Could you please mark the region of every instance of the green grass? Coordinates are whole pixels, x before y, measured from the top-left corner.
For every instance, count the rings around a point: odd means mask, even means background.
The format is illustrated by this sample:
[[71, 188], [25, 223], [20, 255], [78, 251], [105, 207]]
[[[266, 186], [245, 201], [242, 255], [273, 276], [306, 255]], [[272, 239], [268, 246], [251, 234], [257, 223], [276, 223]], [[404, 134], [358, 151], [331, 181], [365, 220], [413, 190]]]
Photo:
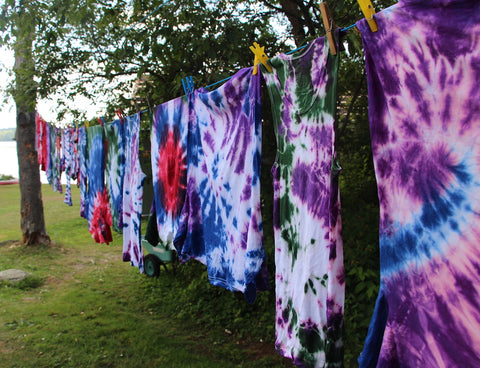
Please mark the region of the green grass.
[[19, 185], [0, 186], [0, 270], [15, 268], [27, 271], [35, 275], [22, 284], [14, 285], [7, 283], [0, 284], [0, 368], [93, 367], [292, 367], [291, 361], [281, 358], [273, 349], [273, 322], [263, 315], [263, 306], [272, 304], [272, 292], [264, 293], [253, 306], [248, 305], [241, 296], [207, 284], [202, 266], [193, 263], [178, 270], [176, 275], [163, 273], [158, 279], [149, 279], [127, 263], [122, 262], [122, 237], [117, 234], [110, 245], [95, 244], [89, 233], [86, 221], [79, 217], [78, 188], [73, 188], [74, 207], [63, 204], [63, 195], [53, 192], [49, 186], [43, 185], [43, 198], [47, 230], [53, 242], [51, 246], [24, 246], [20, 244]]

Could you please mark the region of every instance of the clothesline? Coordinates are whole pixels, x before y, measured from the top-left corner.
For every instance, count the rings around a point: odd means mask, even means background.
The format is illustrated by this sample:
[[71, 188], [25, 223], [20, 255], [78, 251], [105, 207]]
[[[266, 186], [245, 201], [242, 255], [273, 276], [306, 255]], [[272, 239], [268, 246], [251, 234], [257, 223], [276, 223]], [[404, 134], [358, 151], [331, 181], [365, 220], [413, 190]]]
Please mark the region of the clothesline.
[[[215, 86], [224, 82], [225, 82], [232, 78], [231, 77], [227, 77], [227, 78], [221, 80], [205, 87], [203, 87], [207, 89]], [[308, 44], [299, 47], [293, 50], [287, 52], [284, 54], [288, 55], [292, 54], [308, 46]], [[351, 25], [340, 29], [340, 32], [346, 32], [356, 26], [357, 25], [353, 24]]]
[[[233, 76], [229, 76], [219, 81], [213, 83], [203, 88], [208, 89], [225, 82], [231, 79], [232, 77]], [[170, 0], [168, 0], [168, 1], [164, 3], [156, 9], [151, 13], [135, 24], [134, 26], [139, 23], [140, 23], [148, 17], [157, 11], [163, 6], [167, 4]], [[284, 54], [288, 55], [292, 54], [308, 46], [308, 44], [307, 44], [294, 49], [287, 52]], [[356, 26], [356, 24], [351, 25], [340, 29], [340, 33], [344, 33], [348, 31]], [[146, 109], [138, 112], [141, 114], [143, 114], [148, 112], [150, 110]], [[132, 27], [130, 29], [134, 27], [132, 25]], [[128, 30], [124, 31], [127, 32]]]
[[[122, 37], [130, 30], [140, 23], [144, 22], [147, 18], [151, 16], [161, 9], [164, 6], [168, 4], [172, 0], [167, 0], [156, 8], [150, 13], [145, 16], [140, 20], [137, 22], [132, 26], [124, 31], [121, 36]], [[213, 83], [203, 88], [208, 89], [217, 85], [225, 82], [232, 78], [231, 76], [218, 81]], [[288, 55], [292, 54], [308, 46], [308, 44], [299, 47], [293, 50], [287, 52], [284, 54]], [[340, 29], [340, 32], [346, 32], [352, 28], [355, 27], [355, 23], [351, 25]], [[148, 111], [149, 110], [142, 110], [144, 111], [140, 111], [140, 113], [144, 113]]]

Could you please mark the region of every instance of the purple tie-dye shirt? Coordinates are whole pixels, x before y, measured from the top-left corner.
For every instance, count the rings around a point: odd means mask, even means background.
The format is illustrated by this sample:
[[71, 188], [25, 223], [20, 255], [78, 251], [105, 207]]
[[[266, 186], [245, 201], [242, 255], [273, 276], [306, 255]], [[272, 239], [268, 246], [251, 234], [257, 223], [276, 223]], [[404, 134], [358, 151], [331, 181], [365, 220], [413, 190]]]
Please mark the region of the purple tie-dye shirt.
[[359, 359], [360, 367], [463, 367], [480, 367], [480, 87], [480, 7], [478, 1], [418, 0], [401, 2], [375, 15], [379, 31], [372, 34], [365, 20], [356, 23], [362, 34], [365, 52], [368, 80], [371, 135], [380, 204], [380, 249], [381, 281], [380, 290], [363, 353]]
[[239, 70], [226, 84], [211, 92], [194, 91], [192, 116], [189, 120], [189, 127], [187, 145], [187, 194], [177, 236], [173, 241], [183, 262], [193, 257], [206, 265], [210, 282], [230, 290], [243, 292], [250, 303], [255, 299], [258, 284], [256, 279], [264, 266], [265, 253], [263, 246], [263, 234], [260, 201], [261, 118], [260, 111], [260, 75], [252, 75], [252, 67]]

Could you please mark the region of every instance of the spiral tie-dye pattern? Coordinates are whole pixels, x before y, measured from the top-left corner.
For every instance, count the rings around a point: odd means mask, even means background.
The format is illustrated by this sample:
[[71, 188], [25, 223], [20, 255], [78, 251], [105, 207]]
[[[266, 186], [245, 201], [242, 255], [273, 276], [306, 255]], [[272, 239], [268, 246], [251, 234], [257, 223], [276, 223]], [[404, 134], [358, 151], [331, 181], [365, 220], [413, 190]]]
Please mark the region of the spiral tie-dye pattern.
[[162, 104], [156, 108], [151, 133], [151, 157], [156, 215], [159, 237], [162, 243], [173, 248], [173, 240], [177, 233], [180, 215], [184, 204], [186, 191], [187, 154], [186, 150], [189, 113], [189, 105], [186, 97], [180, 97]]
[[87, 132], [87, 139], [88, 155], [86, 164], [87, 172], [87, 210], [88, 214], [89, 230], [96, 242], [104, 243], [108, 243], [112, 241], [112, 236], [110, 227], [112, 226], [110, 209], [107, 192], [105, 186], [105, 172], [104, 131], [102, 126], [98, 125], [89, 128]]
[[243, 292], [248, 302], [253, 302], [259, 285], [255, 280], [257, 276], [264, 277], [265, 258], [260, 201], [261, 116], [260, 111], [260, 75], [253, 76], [251, 67], [239, 71], [225, 84], [213, 92], [196, 90], [190, 101], [190, 116], [188, 120], [186, 198], [174, 243], [181, 260], [196, 259], [206, 265], [209, 281], [213, 284], [230, 290]]
[[380, 290], [363, 352], [359, 359], [360, 367], [423, 367], [427, 368], [452, 367], [471, 368], [480, 366], [480, 230], [480, 144], [480, 36], [480, 7], [478, 1], [464, 0], [405, 0], [375, 15], [379, 31], [373, 34], [364, 20], [356, 23], [362, 34], [367, 68], [371, 136], [380, 205], [380, 259], [381, 279]]

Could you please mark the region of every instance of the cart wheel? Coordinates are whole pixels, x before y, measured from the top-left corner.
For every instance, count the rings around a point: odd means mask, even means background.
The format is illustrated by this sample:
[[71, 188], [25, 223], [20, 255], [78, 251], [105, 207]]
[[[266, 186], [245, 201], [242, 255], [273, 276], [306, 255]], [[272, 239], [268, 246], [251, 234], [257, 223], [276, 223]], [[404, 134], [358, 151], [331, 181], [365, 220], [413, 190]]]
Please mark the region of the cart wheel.
[[160, 273], [160, 262], [158, 258], [154, 255], [153, 254], [149, 254], [145, 256], [144, 261], [144, 265], [145, 273], [150, 277], [158, 277]]

